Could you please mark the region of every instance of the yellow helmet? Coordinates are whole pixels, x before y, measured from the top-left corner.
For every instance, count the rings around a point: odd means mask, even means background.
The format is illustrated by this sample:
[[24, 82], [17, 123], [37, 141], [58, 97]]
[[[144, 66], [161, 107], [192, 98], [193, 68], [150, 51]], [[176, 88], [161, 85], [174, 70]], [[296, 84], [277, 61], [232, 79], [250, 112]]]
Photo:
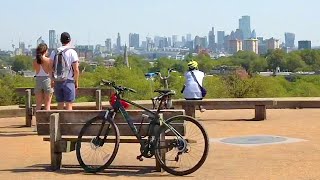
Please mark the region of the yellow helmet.
[[188, 65], [189, 68], [198, 68], [198, 63], [195, 61], [193, 60], [189, 62]]

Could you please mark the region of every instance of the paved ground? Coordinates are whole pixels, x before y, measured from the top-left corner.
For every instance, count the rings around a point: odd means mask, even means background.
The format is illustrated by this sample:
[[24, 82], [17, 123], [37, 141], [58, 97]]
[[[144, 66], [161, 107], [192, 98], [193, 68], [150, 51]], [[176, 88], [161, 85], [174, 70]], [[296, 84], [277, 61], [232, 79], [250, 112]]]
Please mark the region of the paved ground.
[[[205, 126], [210, 137], [217, 138], [262, 134], [284, 136], [303, 139], [308, 141], [288, 144], [269, 145], [253, 147], [242, 147], [217, 143], [211, 143], [209, 156], [203, 167], [195, 173], [187, 177], [187, 179], [225, 179], [236, 180], [240, 179], [265, 180], [273, 179], [286, 180], [303, 179], [307, 180], [314, 179], [320, 179], [320, 120], [320, 109], [302, 109], [297, 110], [267, 110], [268, 120], [255, 122], [245, 120], [254, 117], [253, 110], [227, 110], [209, 111], [197, 115]], [[48, 169], [50, 161], [49, 150], [49, 143], [44, 141], [33, 132], [33, 128], [26, 128], [22, 126], [24, 123], [24, 118], [6, 118], [0, 120], [0, 179], [46, 179], [50, 180], [57, 179], [112, 179], [116, 177], [120, 179], [128, 180], [135, 179], [181, 179], [165, 173], [158, 173], [153, 171], [154, 160], [147, 160], [140, 162], [135, 159], [138, 154], [138, 147], [135, 145], [121, 144], [119, 152], [111, 168], [102, 173], [94, 175], [86, 174], [79, 167], [74, 153], [68, 153], [63, 155], [63, 162], [64, 166], [61, 171], [51, 172]]]

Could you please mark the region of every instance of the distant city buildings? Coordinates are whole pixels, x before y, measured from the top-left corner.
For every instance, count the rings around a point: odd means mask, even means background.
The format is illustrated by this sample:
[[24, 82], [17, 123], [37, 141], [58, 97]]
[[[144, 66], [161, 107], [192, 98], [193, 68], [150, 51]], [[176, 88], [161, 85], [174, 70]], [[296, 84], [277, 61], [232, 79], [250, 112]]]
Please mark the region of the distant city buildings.
[[57, 47], [56, 33], [55, 30], [49, 30], [49, 49], [56, 49]]
[[302, 40], [304, 41], [298, 41], [298, 49], [300, 50], [304, 50], [311, 49], [311, 41], [307, 40]]
[[135, 47], [133, 48], [138, 49], [140, 45], [139, 36], [139, 34], [134, 33], [130, 33], [129, 36], [129, 47]]
[[256, 31], [254, 29], [251, 34], [251, 37], [249, 38], [256, 39], [257, 38]]
[[79, 58], [80, 61], [91, 60], [93, 59], [94, 53], [93, 54], [94, 50], [94, 46], [92, 45], [76, 45], [75, 48], [76, 52], [77, 51]]
[[239, 19], [239, 30], [242, 31], [243, 35], [243, 39], [245, 40], [250, 38], [251, 36], [251, 32], [252, 34], [251, 29], [250, 20], [250, 16], [241, 16], [243, 17]]
[[209, 31], [208, 38], [209, 43], [208, 47], [210, 50], [215, 51], [215, 45], [216, 47], [215, 43], [216, 45], [215, 40], [215, 35], [214, 28], [213, 26], [211, 31]]
[[39, 44], [44, 43], [44, 39], [43, 41], [42, 36], [41, 36], [37, 39], [36, 48]]
[[110, 38], [107, 38], [105, 42], [106, 51], [111, 52], [112, 50], [112, 43]]
[[234, 54], [241, 50], [242, 50], [242, 41], [240, 40], [229, 40], [229, 48], [228, 52], [231, 54]]
[[259, 51], [258, 50], [258, 39], [247, 39], [245, 40], [244, 41], [243, 46], [243, 50], [246, 51], [250, 51], [256, 53], [257, 55]]
[[[189, 33], [180, 36], [176, 34], [157, 35], [152, 37], [148, 35], [145, 39], [140, 40], [141, 36], [139, 33], [131, 33], [123, 37], [130, 37], [124, 41], [121, 41], [120, 33], [117, 33], [117, 37], [113, 41], [110, 37], [106, 37], [105, 41], [100, 44], [92, 45], [77, 45], [75, 40], [74, 42], [75, 48], [78, 53], [81, 60], [91, 60], [95, 57], [101, 57], [105, 58], [124, 53], [124, 47], [127, 46], [127, 53], [132, 54], [137, 54], [145, 57], [149, 59], [153, 59], [161, 57], [167, 57], [175, 59], [183, 59], [187, 53], [207, 53], [212, 59], [215, 58], [231, 55], [240, 51], [250, 51], [259, 54], [266, 54], [269, 50], [281, 48], [287, 52], [297, 49], [295, 46], [295, 34], [290, 32], [285, 32], [284, 42], [280, 42], [280, 40], [276, 38], [262, 37], [257, 36], [255, 29], [251, 27], [250, 16], [242, 16], [239, 20], [239, 26], [238, 28], [228, 32], [223, 30], [224, 29], [215, 32], [215, 28], [211, 27], [207, 32], [207, 36], [204, 36], [203, 33], [193, 36]], [[31, 52], [30, 49], [31, 45], [26, 45], [21, 41], [18, 48], [13, 44], [11, 52], [12, 55], [27, 55]], [[49, 30], [49, 36], [48, 43], [49, 51], [58, 47], [59, 47], [59, 38], [55, 30]], [[298, 49], [306, 49], [311, 49], [311, 41], [298, 41]], [[37, 45], [45, 42], [40, 36], [37, 40]], [[35, 48], [31, 50], [34, 56]], [[123, 42], [129, 42], [125, 44], [125, 46]]]
[[286, 32], [285, 35], [285, 47], [292, 48], [296, 47], [295, 46], [295, 35], [294, 33]]
[[267, 40], [267, 49], [272, 49], [270, 50], [279, 49], [280, 48], [280, 44], [278, 39], [272, 38], [271, 38]]
[[186, 37], [186, 41], [189, 42], [187, 41], [192, 41], [192, 38], [191, 34], [187, 34]]
[[223, 31], [217, 31], [217, 49], [219, 52], [223, 52], [224, 50], [224, 46], [225, 32]]
[[172, 35], [172, 47], [177, 47], [178, 37], [178, 35]]
[[119, 32], [117, 36], [117, 40], [116, 43], [117, 41], [116, 47], [119, 52], [122, 48], [121, 47], [121, 39], [120, 34]]

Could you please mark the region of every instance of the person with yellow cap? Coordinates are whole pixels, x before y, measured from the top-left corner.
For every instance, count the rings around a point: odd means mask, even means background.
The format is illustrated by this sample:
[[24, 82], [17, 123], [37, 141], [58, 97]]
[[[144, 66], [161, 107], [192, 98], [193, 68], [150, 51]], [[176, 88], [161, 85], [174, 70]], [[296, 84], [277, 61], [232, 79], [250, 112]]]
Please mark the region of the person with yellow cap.
[[[185, 76], [185, 83], [183, 88], [181, 91], [181, 93], [183, 93], [185, 99], [188, 100], [201, 100], [203, 99], [203, 95], [202, 90], [201, 90], [203, 86], [204, 72], [198, 70], [198, 64], [196, 61], [192, 60], [193, 61], [188, 62], [188, 68], [189, 70], [185, 73], [184, 78]], [[201, 106], [200, 107], [200, 111], [203, 112], [206, 110]]]

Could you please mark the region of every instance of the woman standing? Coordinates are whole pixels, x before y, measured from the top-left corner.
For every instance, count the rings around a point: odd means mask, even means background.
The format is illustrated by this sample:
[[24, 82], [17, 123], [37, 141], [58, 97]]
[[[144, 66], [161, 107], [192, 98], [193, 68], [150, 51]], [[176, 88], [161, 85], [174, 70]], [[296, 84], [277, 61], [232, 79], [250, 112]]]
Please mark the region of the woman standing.
[[51, 101], [53, 92], [53, 90], [50, 77], [51, 67], [51, 63], [50, 59], [46, 57], [46, 56], [48, 52], [48, 48], [46, 44], [44, 43], [40, 43], [42, 44], [39, 44], [36, 50], [36, 58], [33, 62], [33, 67], [36, 73], [35, 77], [36, 79], [35, 91], [36, 101], [36, 110], [40, 110], [42, 106], [43, 103], [44, 105], [44, 109], [46, 110], [50, 110]]

